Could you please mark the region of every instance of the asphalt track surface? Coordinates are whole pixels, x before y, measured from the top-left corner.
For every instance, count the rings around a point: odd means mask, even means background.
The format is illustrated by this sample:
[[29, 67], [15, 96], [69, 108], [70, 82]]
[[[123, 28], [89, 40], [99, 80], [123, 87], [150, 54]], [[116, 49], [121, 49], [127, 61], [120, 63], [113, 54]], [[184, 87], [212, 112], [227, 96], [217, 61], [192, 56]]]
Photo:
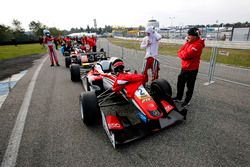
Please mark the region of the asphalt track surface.
[[[42, 67], [37, 79], [28, 111], [24, 129], [17, 158], [16, 165], [21, 167], [32, 166], [40, 167], [49, 166], [63, 166], [67, 167], [72, 166], [76, 167], [81, 166], [106, 166], [113, 167], [122, 166], [126, 167], [131, 166], [183, 166], [188, 167], [199, 166], [240, 166], [245, 167], [250, 165], [250, 100], [250, 88], [222, 81], [216, 81], [216, 83], [209, 86], [202, 85], [208, 80], [204, 76], [198, 75], [194, 95], [188, 113], [187, 120], [177, 125], [150, 136], [114, 149], [108, 139], [102, 126], [87, 127], [81, 122], [79, 110], [79, 96], [82, 89], [81, 83], [71, 83], [69, 69], [65, 68], [63, 57], [60, 56], [61, 67], [49, 67], [49, 58]], [[16, 118], [28, 86], [35, 71], [43, 59], [39, 59], [22, 79], [18, 82], [16, 86], [10, 93], [0, 111], [0, 160], [2, 162]], [[168, 79], [172, 86], [174, 95], [176, 92], [176, 82], [179, 71], [165, 66], [161, 67], [160, 77]], [[139, 64], [143, 63], [135, 60], [134, 63]]]

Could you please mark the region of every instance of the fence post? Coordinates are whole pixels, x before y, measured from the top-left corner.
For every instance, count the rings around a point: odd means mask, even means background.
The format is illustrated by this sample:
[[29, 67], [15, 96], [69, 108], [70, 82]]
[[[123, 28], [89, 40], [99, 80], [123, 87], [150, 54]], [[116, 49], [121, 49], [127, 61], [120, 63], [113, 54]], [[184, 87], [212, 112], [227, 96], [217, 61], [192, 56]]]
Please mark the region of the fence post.
[[214, 47], [213, 46], [211, 55], [210, 60], [210, 62], [208, 76], [208, 82], [204, 83], [205, 86], [206, 84], [206, 86], [211, 84], [215, 82], [214, 80], [213, 82], [214, 70], [215, 72], [216, 59], [218, 52], [218, 47]]
[[109, 42], [108, 40], [108, 45], [107, 49], [108, 57], [110, 57], [109, 50]]
[[123, 47], [121, 47], [122, 51], [122, 59], [124, 59], [124, 51]]
[[250, 32], [250, 27], [248, 33], [247, 37], [247, 41], [249, 41], [250, 39], [249, 40]]

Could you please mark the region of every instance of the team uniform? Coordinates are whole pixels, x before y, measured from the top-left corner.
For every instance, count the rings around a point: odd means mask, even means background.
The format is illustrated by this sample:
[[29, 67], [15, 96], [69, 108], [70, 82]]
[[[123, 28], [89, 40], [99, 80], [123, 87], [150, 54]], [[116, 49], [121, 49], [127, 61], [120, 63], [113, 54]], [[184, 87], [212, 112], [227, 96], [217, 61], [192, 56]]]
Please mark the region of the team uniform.
[[56, 63], [58, 67], [59, 65], [57, 55], [55, 51], [53, 42], [54, 38], [49, 36], [50, 35], [45, 36], [44, 41], [44, 42], [47, 46], [48, 47], [48, 51], [50, 58], [51, 66], [54, 66], [54, 60]]
[[176, 99], [182, 100], [180, 99], [182, 99], [185, 86], [186, 83], [187, 87], [187, 90], [185, 99], [185, 103], [188, 104], [192, 97], [193, 92], [198, 71], [200, 62], [200, 58], [202, 53], [202, 50], [205, 46], [204, 40], [199, 38], [195, 41], [191, 42], [187, 41], [180, 49], [178, 52], [178, 57], [181, 59], [182, 67], [181, 71], [178, 77], [177, 88], [177, 95]]
[[[84, 36], [81, 40], [82, 43], [85, 48], [86, 52], [88, 52], [92, 50], [94, 52], [96, 52], [96, 41], [94, 39]], [[90, 46], [87, 48], [85, 46], [86, 44]]]
[[148, 34], [148, 36], [144, 37], [140, 46], [141, 48], [146, 49], [146, 52], [143, 63], [142, 72], [145, 76], [145, 82], [149, 81], [148, 80], [148, 72], [147, 74], [148, 69], [151, 69], [152, 73], [152, 81], [156, 79], [158, 79], [159, 75], [158, 74], [160, 69], [159, 64], [160, 64], [158, 58], [158, 48], [159, 46], [158, 41], [162, 38], [161, 35], [154, 31], [153, 27], [149, 27], [145, 30]]

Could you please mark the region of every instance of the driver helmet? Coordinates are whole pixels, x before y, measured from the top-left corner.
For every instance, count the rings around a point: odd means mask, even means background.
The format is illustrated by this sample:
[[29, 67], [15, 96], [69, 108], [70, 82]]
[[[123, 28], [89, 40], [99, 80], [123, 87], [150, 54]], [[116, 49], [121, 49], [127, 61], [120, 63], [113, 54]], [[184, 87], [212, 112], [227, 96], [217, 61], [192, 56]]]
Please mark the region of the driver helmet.
[[122, 60], [121, 59], [117, 59], [113, 61], [112, 66], [115, 73], [122, 72], [124, 71], [124, 64]]
[[148, 26], [145, 31], [150, 37], [154, 32], [154, 27], [152, 26]]
[[46, 29], [44, 29], [43, 32], [43, 34], [47, 36], [50, 35], [50, 31]]

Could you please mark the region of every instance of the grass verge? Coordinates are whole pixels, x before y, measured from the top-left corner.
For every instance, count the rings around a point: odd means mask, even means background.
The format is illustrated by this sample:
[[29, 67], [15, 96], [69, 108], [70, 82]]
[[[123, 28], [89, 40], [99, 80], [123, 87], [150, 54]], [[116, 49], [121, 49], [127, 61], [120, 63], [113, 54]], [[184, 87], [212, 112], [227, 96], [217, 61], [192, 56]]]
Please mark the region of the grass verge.
[[[216, 62], [239, 67], [241, 67], [250, 68], [250, 50], [230, 49], [219, 48], [218, 51], [219, 53]], [[142, 50], [144, 51], [144, 49], [140, 49], [140, 41], [132, 40], [126, 40], [113, 38], [109, 38], [109, 41], [114, 44], [123, 47], [131, 49]], [[159, 54], [165, 55], [176, 56], [179, 49], [180, 49], [181, 45], [177, 44], [169, 43], [160, 43], [159, 50]], [[210, 61], [211, 51], [212, 53], [212, 48], [210, 47], [205, 47], [203, 50], [202, 57], [201, 59], [206, 61]], [[227, 56], [222, 53], [229, 53]]]
[[20, 57], [32, 55], [38, 54], [42, 54], [47, 52], [48, 51], [39, 44], [19, 44], [21, 45], [13, 46], [15, 45], [10, 45], [0, 46], [0, 60], [9, 59]]

